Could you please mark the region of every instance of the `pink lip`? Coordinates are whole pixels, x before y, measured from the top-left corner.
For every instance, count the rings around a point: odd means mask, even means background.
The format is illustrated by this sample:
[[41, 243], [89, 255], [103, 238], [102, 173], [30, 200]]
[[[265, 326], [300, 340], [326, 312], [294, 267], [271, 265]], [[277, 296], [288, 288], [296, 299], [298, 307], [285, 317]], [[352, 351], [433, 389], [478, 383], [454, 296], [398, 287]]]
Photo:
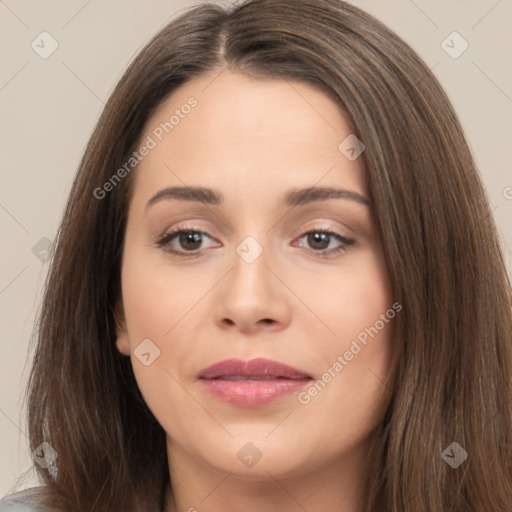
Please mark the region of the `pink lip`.
[[219, 362], [201, 371], [198, 377], [209, 392], [222, 400], [234, 405], [252, 407], [266, 404], [282, 396], [303, 388], [312, 379], [309, 375], [292, 367], [271, 360], [260, 358], [245, 361], [237, 359], [231, 359]]

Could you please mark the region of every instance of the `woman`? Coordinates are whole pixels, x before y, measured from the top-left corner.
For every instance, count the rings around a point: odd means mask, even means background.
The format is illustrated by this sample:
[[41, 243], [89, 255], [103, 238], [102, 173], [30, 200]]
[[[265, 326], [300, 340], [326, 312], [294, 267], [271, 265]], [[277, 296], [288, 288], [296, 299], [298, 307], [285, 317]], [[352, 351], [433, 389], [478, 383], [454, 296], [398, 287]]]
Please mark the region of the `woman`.
[[412, 50], [378, 21], [354, 7], [337, 0], [253, 0], [227, 10], [212, 4], [193, 8], [163, 29], [134, 60], [111, 96], [85, 151], [64, 215], [47, 283], [29, 389], [29, 432], [36, 465], [44, 486], [5, 501], [4, 511], [24, 498], [29, 510], [96, 511], [296, 511], [504, 511], [512, 505], [511, 434], [512, 309], [511, 290], [490, 209], [457, 117], [435, 78]]

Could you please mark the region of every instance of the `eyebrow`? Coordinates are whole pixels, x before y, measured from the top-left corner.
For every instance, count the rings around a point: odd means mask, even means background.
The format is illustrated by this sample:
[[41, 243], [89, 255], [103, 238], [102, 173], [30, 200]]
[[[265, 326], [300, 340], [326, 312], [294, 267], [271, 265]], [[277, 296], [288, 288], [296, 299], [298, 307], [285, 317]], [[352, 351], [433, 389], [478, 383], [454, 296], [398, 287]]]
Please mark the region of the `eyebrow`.
[[[350, 200], [365, 205], [370, 206], [371, 202], [368, 198], [356, 192], [338, 188], [328, 187], [312, 187], [308, 188], [290, 190], [284, 195], [284, 205], [292, 207], [305, 205], [314, 202], [332, 199], [343, 199]], [[170, 187], [161, 190], [150, 199], [146, 205], [146, 210], [154, 204], [163, 200], [176, 200], [183, 201], [200, 202], [209, 205], [220, 205], [224, 200], [222, 193], [209, 188], [199, 187]]]

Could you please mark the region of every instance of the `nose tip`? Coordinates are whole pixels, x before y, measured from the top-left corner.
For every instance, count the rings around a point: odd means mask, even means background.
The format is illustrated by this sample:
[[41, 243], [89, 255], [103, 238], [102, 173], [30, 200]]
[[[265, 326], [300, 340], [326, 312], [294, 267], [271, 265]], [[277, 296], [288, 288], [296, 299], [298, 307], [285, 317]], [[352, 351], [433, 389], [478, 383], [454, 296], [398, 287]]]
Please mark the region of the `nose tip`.
[[[238, 324], [241, 329], [244, 330], [250, 330], [249, 321], [244, 325], [243, 321], [241, 320], [237, 322], [236, 322], [232, 319], [228, 317], [225, 318], [221, 321], [227, 325], [232, 326]], [[273, 319], [269, 318], [262, 318], [264, 319], [256, 320], [255, 324], [273, 325], [277, 322]]]

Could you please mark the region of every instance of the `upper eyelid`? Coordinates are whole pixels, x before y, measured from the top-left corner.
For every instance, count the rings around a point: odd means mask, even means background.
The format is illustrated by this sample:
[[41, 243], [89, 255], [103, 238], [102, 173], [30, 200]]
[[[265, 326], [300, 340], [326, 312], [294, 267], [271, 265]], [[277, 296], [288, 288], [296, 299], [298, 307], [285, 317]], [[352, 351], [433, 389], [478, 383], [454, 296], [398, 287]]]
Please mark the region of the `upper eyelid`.
[[[166, 229], [161, 232], [161, 236], [165, 236], [172, 233], [177, 234], [183, 231], [187, 231], [199, 233], [203, 234], [213, 239], [217, 238], [212, 235], [209, 230], [200, 228], [196, 226], [190, 226], [178, 224], [176, 227]], [[314, 226], [301, 231], [300, 236], [312, 232], [329, 232], [332, 234], [336, 234], [345, 238], [353, 235], [348, 234], [346, 236], [339, 232], [341, 230], [328, 226]], [[344, 228], [352, 233], [356, 233], [350, 228]]]

